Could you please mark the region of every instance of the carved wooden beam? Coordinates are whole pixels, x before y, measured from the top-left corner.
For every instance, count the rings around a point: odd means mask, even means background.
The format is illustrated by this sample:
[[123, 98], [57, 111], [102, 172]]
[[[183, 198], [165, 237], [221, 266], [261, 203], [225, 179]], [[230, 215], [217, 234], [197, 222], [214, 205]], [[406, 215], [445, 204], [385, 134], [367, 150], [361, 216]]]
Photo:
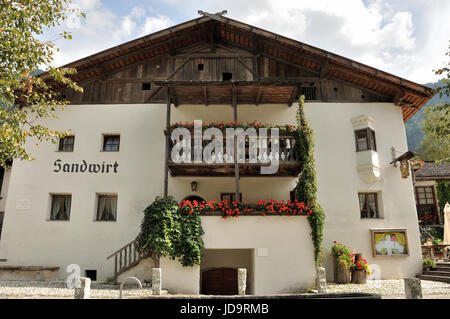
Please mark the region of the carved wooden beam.
[[203, 89], [205, 104], [205, 106], [208, 106], [209, 105], [208, 98], [208, 93], [207, 86], [204, 86]]
[[297, 97], [299, 93], [299, 88], [297, 85], [293, 90], [291, 94], [291, 96], [288, 102], [288, 106], [291, 107], [294, 101]]
[[256, 96], [255, 99], [255, 105], [258, 106], [260, 102], [262, 90], [262, 88], [260, 85], [257, 90]]
[[328, 72], [329, 66], [329, 60], [324, 60], [324, 62], [321, 66], [320, 77], [321, 79], [326, 77]]
[[233, 107], [236, 107], [237, 105], [237, 93], [236, 86], [233, 82], [232, 85], [232, 100], [231, 102]]
[[173, 85], [169, 86], [169, 88], [170, 98], [175, 107], [178, 107], [179, 103], [178, 105], [178, 100], [176, 94], [175, 87]]

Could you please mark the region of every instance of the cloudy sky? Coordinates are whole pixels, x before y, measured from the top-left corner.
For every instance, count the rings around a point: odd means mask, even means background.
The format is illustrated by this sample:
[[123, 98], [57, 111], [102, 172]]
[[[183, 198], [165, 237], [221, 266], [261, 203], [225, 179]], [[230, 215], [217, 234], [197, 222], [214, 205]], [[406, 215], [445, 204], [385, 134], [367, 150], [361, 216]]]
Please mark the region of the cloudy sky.
[[[228, 17], [265, 29], [352, 59], [419, 83], [431, 82], [436, 80], [433, 70], [443, 65], [446, 60], [444, 55], [450, 44], [450, 0], [246, 0], [141, 0], [137, 1], [105, 0], [72, 0], [74, 6], [78, 7], [87, 15], [86, 19], [71, 18], [66, 21], [64, 30], [72, 32], [73, 39], [69, 41], [61, 39], [56, 42], [61, 51], [55, 54], [55, 65], [59, 66], [141, 36], [199, 17], [197, 9], [213, 13], [228, 9]], [[45, 36], [49, 39], [58, 34], [58, 30], [50, 30]]]

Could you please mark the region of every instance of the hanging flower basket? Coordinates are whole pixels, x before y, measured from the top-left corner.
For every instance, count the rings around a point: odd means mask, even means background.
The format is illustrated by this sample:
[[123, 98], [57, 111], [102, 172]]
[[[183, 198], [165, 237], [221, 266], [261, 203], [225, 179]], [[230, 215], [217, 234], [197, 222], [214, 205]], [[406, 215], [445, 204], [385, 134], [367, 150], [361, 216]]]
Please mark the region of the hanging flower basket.
[[417, 171], [423, 168], [423, 167], [425, 163], [424, 161], [414, 160], [412, 161], [410, 161], [411, 168], [416, 171]]

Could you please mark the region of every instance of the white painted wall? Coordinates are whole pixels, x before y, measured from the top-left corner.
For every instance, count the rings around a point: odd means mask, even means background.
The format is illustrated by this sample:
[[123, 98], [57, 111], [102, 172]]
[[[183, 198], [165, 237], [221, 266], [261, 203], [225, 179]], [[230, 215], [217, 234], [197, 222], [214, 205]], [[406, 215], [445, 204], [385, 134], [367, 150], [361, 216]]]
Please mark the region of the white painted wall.
[[[64, 268], [69, 264], [79, 264], [83, 270], [97, 268], [99, 282], [113, 275], [113, 263], [106, 260], [107, 256], [135, 238], [139, 230], [143, 209], [163, 192], [165, 105], [76, 105], [67, 107], [59, 119], [46, 122], [54, 129], [71, 129], [75, 135], [75, 150], [70, 153], [57, 152], [57, 144], [43, 143], [36, 147], [31, 139], [27, 146], [37, 160], [30, 162], [15, 161], [12, 169], [5, 212], [4, 228], [0, 244], [0, 258], [7, 258], [7, 265], [49, 265], [62, 267], [60, 277], [65, 278]], [[326, 213], [324, 248], [326, 253], [325, 264], [330, 279], [332, 272], [329, 255], [333, 240], [338, 240], [354, 248], [372, 263], [380, 265], [383, 279], [413, 276], [421, 270], [419, 236], [411, 179], [402, 179], [399, 168], [391, 165], [390, 147], [394, 146], [399, 153], [407, 150], [405, 131], [400, 108], [389, 103], [307, 103], [306, 113], [315, 132], [315, 154], [319, 189], [318, 198]], [[358, 174], [352, 119], [361, 115], [371, 116], [375, 121], [375, 127], [381, 180], [373, 183], [365, 183]], [[370, 227], [407, 228], [410, 257], [372, 258]], [[234, 192], [234, 178], [190, 178], [177, 177], [169, 179], [169, 191], [178, 201], [191, 194], [190, 181], [198, 181], [198, 190], [195, 194], [208, 200], [220, 199], [220, 192]], [[259, 177], [255, 178], [241, 178], [241, 190], [245, 201], [271, 198], [278, 199], [289, 199], [289, 191], [295, 187], [296, 178]], [[243, 106], [239, 106], [238, 119], [245, 122], [256, 120], [280, 124], [295, 123], [296, 106], [277, 105]], [[173, 121], [212, 120], [229, 121], [234, 118], [231, 106], [181, 106], [172, 110]], [[119, 162], [118, 174], [53, 173], [53, 162], [57, 159], [71, 163], [78, 163], [85, 159], [88, 163]], [[93, 222], [96, 206], [96, 193], [118, 193], [118, 218], [116, 222]], [[376, 191], [380, 194], [383, 219], [360, 219], [357, 191]], [[71, 221], [48, 221], [51, 193], [72, 193]], [[221, 236], [212, 237], [231, 225], [239, 226], [246, 219], [226, 220], [209, 216], [216, 222], [205, 221], [205, 241], [209, 248], [225, 248]], [[102, 133], [120, 133], [120, 152], [101, 152]], [[270, 291], [264, 282], [273, 269], [261, 266], [261, 271], [255, 280], [258, 291]], [[285, 249], [278, 257], [278, 265], [288, 264], [293, 251]], [[309, 237], [309, 229], [302, 228], [299, 235], [293, 228], [291, 236]], [[268, 230], [279, 227], [281, 219], [264, 227]], [[311, 254], [305, 245], [302, 255], [307, 256]], [[29, 209], [16, 209], [24, 204], [29, 202]], [[244, 248], [258, 248], [257, 241], [253, 243]], [[254, 256], [256, 268], [259, 261]], [[238, 248], [237, 244], [226, 248]]]
[[302, 216], [242, 216], [237, 218], [225, 219], [215, 216], [201, 216], [202, 224], [205, 231], [204, 239], [205, 249], [253, 249], [253, 269], [249, 270], [253, 273], [253, 290], [254, 294], [298, 293], [303, 291], [314, 284], [314, 263], [313, 248], [309, 233], [310, 229], [306, 217]]

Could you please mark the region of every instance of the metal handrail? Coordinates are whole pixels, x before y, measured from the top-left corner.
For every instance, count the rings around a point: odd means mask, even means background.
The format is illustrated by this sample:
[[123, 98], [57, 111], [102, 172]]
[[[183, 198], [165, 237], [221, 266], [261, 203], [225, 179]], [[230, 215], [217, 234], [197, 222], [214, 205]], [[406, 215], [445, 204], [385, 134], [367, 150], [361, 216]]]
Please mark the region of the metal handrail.
[[143, 287], [141, 282], [138, 278], [134, 277], [128, 277], [122, 281], [120, 285], [120, 290], [119, 299], [122, 299], [122, 291], [124, 283], [130, 280], [132, 280], [136, 281], [140, 288], [141, 290]]
[[419, 227], [420, 231], [425, 233], [430, 237], [433, 239], [435, 239], [435, 237], [429, 233], [429, 232], [419, 225]]

